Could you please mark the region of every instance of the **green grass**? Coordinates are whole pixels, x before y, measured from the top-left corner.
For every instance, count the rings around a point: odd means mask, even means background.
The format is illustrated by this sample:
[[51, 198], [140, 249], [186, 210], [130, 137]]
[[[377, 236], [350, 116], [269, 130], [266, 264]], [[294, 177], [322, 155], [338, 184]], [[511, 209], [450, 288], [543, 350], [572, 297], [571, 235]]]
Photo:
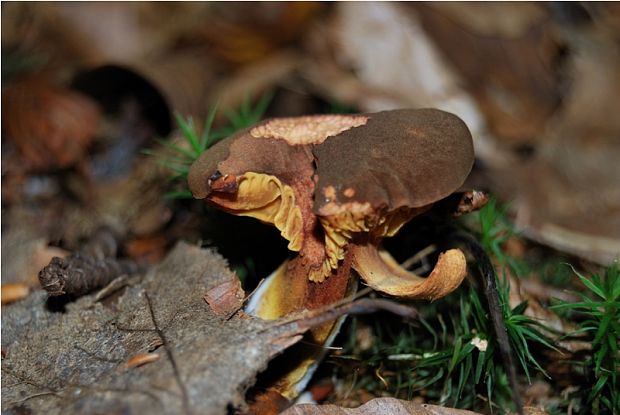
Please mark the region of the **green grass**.
[[186, 188], [186, 180], [192, 163], [199, 158], [201, 154], [218, 142], [240, 130], [251, 126], [261, 120], [273, 96], [272, 92], [262, 96], [253, 106], [250, 96], [246, 95], [240, 107], [235, 111], [228, 111], [224, 114], [227, 119], [226, 125], [214, 130], [213, 125], [217, 112], [217, 106], [212, 107], [204, 122], [200, 133], [192, 117], [186, 118], [179, 114], [175, 114], [175, 120], [183, 138], [182, 142], [178, 144], [168, 140], [159, 139], [158, 143], [169, 151], [166, 155], [146, 149], [144, 153], [154, 156], [161, 165], [169, 169], [172, 174], [168, 179], [176, 184], [180, 189], [167, 193], [166, 196], [170, 198], [192, 198], [191, 192]]
[[572, 269], [586, 289], [585, 292], [576, 292], [582, 301], [572, 303], [563, 301], [552, 307], [557, 310], [568, 310], [574, 312], [577, 318], [581, 318], [577, 331], [569, 335], [584, 335], [591, 343], [592, 349], [586, 359], [573, 364], [580, 366], [588, 381], [586, 389], [587, 395], [585, 399], [586, 405], [591, 406], [593, 414], [615, 414], [620, 413], [620, 384], [618, 374], [620, 370], [620, 274], [617, 261], [607, 268], [602, 276], [594, 274], [589, 278]]
[[473, 219], [477, 217], [479, 229], [479, 240], [486, 252], [500, 264], [509, 268], [512, 273], [517, 276], [525, 276], [528, 271], [526, 264], [521, 260], [510, 256], [505, 253], [503, 247], [509, 239], [520, 236], [515, 230], [507, 214], [508, 206], [501, 206], [496, 199], [492, 197], [484, 207], [472, 215]]
[[[485, 396], [489, 405], [497, 406], [504, 410], [511, 408], [512, 401], [508, 381], [495, 346], [494, 333], [480, 294], [474, 287], [467, 285], [447, 298], [432, 304], [418, 306], [423, 316], [418, 322], [390, 326], [375, 319], [373, 330], [375, 341], [371, 350], [361, 353], [356, 348], [354, 340], [350, 340], [341, 357], [356, 362], [357, 378], [355, 388], [364, 388], [373, 394], [380, 395], [386, 392], [395, 397], [410, 399], [418, 392], [423, 392], [429, 400], [445, 405], [463, 408], [480, 409], [479, 395]], [[535, 359], [531, 349], [533, 344], [553, 347], [540, 332], [538, 323], [522, 314], [527, 304], [523, 303], [512, 309], [504, 306], [504, 316], [509, 336], [523, 371], [529, 379], [533, 371], [545, 372]], [[507, 305], [508, 283], [500, 284], [502, 302]]]

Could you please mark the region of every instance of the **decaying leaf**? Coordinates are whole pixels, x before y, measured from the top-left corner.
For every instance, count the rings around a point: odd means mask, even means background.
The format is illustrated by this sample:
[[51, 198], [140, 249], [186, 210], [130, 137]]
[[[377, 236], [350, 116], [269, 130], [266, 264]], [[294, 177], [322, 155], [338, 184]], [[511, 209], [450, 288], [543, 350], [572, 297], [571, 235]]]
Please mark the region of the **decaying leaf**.
[[550, 123], [546, 138], [541, 144], [535, 157], [521, 168], [518, 175], [508, 171], [502, 172], [510, 189], [515, 189], [519, 196], [515, 199], [514, 208], [517, 214], [517, 225], [523, 228], [525, 235], [563, 251], [606, 265], [620, 255], [620, 217], [617, 213], [620, 209], [620, 140], [620, 118], [616, 116], [620, 111], [620, 58], [616, 45], [600, 39], [600, 35], [584, 36], [576, 45], [569, 66], [573, 82], [562, 109]]
[[495, 139], [504, 144], [514, 145], [535, 142], [544, 131], [547, 122], [560, 102], [560, 79], [554, 71], [554, 65], [560, 53], [560, 46], [553, 34], [553, 29], [543, 6], [524, 3], [517, 3], [510, 6], [510, 11], [503, 5], [499, 8], [484, 4], [461, 7], [457, 5], [416, 5], [415, 9], [422, 23], [424, 30], [457, 72], [464, 85], [476, 100]]
[[2, 92], [2, 105], [4, 109], [2, 126], [7, 136], [17, 148], [27, 168], [40, 170], [69, 167], [81, 162], [99, 127], [100, 111], [96, 103], [88, 97], [72, 90], [54, 85], [42, 76], [33, 76], [27, 78], [11, 81]]
[[[46, 293], [38, 291], [19, 303], [2, 309], [2, 349], [11, 351], [2, 363], [2, 407], [9, 415], [24, 407], [36, 413], [71, 414], [120, 411], [130, 414], [153, 413], [188, 413], [225, 414], [227, 405], [240, 406], [244, 401], [244, 391], [272, 357], [300, 339], [298, 327], [278, 325], [249, 318], [225, 320], [211, 311], [200, 295], [235, 275], [226, 268], [225, 261], [214, 252], [180, 243], [162, 264], [148, 273], [140, 284], [129, 287], [111, 309], [93, 301], [93, 296], [86, 296], [67, 306], [66, 313], [54, 313], [45, 308]], [[155, 339], [160, 339], [162, 344], [158, 349], [160, 359], [133, 370], [123, 370], [131, 358], [149, 351]]]
[[[422, 404], [391, 398], [375, 398], [357, 408], [345, 408], [334, 405], [323, 405], [301, 404], [294, 406], [281, 413], [283, 415], [482, 415], [476, 412], [427, 404]], [[534, 407], [524, 407], [524, 415], [544, 415], [548, 413], [545, 410]]]
[[48, 245], [48, 240], [43, 229], [33, 229], [28, 225], [35, 218], [17, 215], [9, 215], [14, 226], [2, 234], [1, 252], [2, 256], [1, 265], [2, 283], [22, 283], [32, 288], [39, 288], [38, 275], [40, 269], [47, 265], [53, 257], [63, 258], [69, 254], [66, 250]]
[[1, 305], [9, 304], [22, 299], [28, 295], [30, 291], [30, 287], [21, 281], [20, 283], [10, 283], [2, 284], [0, 289], [1, 293]]
[[219, 315], [227, 315], [236, 311], [242, 307], [244, 301], [245, 293], [241, 285], [239, 278], [233, 276], [233, 277], [212, 288], [204, 295], [204, 299], [214, 312]]
[[422, 404], [391, 398], [377, 398], [372, 400], [357, 408], [344, 408], [333, 405], [318, 405], [304, 404], [296, 405], [283, 412], [282, 415], [481, 415], [475, 412], [465, 410], [449, 408], [434, 405]]

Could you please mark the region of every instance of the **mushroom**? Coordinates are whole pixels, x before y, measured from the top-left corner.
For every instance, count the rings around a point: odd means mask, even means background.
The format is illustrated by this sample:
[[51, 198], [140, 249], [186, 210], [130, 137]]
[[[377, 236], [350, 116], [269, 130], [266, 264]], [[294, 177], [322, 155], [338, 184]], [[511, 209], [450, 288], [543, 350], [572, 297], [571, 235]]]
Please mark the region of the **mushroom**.
[[[192, 165], [187, 181], [194, 196], [232, 214], [252, 217], [274, 225], [289, 242], [288, 249], [298, 253], [279, 268], [255, 294], [249, 308], [260, 318], [274, 319], [295, 311], [320, 307], [341, 300], [351, 289], [351, 266], [374, 289], [399, 297], [436, 299], [449, 293], [461, 283], [466, 273], [465, 257], [460, 250], [450, 250], [442, 254], [429, 278], [419, 277], [400, 267], [388, 253], [379, 248], [382, 238], [392, 236], [410, 219], [430, 209], [433, 203], [449, 195], [461, 186], [472, 168], [474, 157], [471, 135], [463, 122], [455, 115], [435, 109], [406, 109], [359, 115], [323, 115], [272, 119], [263, 121], [216, 144]], [[307, 371], [312, 359], [307, 359], [288, 380], [289, 386], [280, 389], [291, 398], [300, 389], [289, 387], [297, 384]], [[315, 343], [324, 344], [334, 332], [335, 323], [315, 329], [312, 333]]]

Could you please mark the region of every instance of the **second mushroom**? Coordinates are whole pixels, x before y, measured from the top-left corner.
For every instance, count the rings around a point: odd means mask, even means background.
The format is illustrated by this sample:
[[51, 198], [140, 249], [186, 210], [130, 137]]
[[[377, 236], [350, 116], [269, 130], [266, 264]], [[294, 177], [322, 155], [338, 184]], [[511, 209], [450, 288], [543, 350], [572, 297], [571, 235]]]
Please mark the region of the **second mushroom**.
[[[254, 314], [264, 319], [275, 319], [296, 311], [316, 308], [339, 301], [351, 290], [351, 267], [372, 288], [396, 297], [435, 299], [446, 295], [459, 286], [466, 274], [466, 256], [456, 248], [442, 253], [432, 273], [424, 279], [400, 267], [379, 245], [383, 238], [392, 236], [413, 217], [429, 210], [434, 203], [450, 195], [462, 185], [472, 168], [474, 156], [471, 134], [465, 124], [455, 115], [435, 109], [406, 109], [359, 115], [323, 115], [272, 119], [263, 121], [216, 144], [194, 163], [189, 172], [189, 186], [194, 196], [234, 215], [249, 216], [274, 225], [289, 242], [287, 247], [298, 254], [280, 267], [262, 288], [261, 298], [252, 305]], [[334, 325], [327, 325], [312, 332], [314, 340], [322, 345], [332, 331]], [[285, 389], [284, 395], [290, 398], [295, 393]]]

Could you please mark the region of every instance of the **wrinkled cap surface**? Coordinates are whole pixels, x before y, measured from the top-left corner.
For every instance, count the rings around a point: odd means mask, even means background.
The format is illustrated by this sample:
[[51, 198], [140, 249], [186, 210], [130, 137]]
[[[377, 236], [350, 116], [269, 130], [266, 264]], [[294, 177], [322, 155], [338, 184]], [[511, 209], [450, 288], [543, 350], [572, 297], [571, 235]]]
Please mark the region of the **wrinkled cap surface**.
[[328, 139], [313, 149], [317, 167], [318, 184], [315, 192], [314, 211], [320, 216], [331, 216], [351, 206], [364, 207], [376, 213], [393, 211], [402, 208], [415, 208], [428, 205], [447, 196], [461, 186], [473, 166], [474, 154], [471, 134], [462, 120], [453, 114], [434, 109], [424, 109], [414, 110], [406, 109], [367, 114], [368, 122], [361, 127], [350, 129]]

